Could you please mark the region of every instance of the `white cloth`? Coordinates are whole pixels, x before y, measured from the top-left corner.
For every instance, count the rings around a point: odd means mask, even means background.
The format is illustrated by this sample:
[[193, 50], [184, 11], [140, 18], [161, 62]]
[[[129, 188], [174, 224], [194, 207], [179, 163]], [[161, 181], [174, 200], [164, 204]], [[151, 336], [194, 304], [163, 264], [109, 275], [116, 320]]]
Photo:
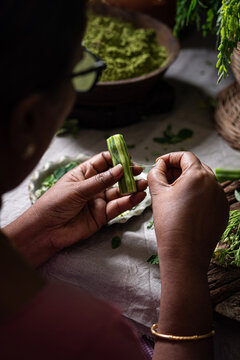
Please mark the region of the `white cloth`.
[[[91, 155], [106, 149], [105, 134], [122, 133], [127, 143], [136, 145], [131, 151], [133, 160], [140, 163], [153, 163], [157, 156], [167, 152], [185, 149], [193, 151], [199, 158], [213, 168], [218, 167], [240, 167], [240, 153], [229, 146], [217, 133], [214, 127], [212, 116], [201, 91], [210, 96], [215, 96], [224, 87], [232, 81], [231, 77], [217, 86], [217, 72], [215, 68], [216, 55], [214, 51], [203, 49], [188, 49], [182, 50], [177, 60], [168, 71], [165, 77], [173, 84], [176, 92], [176, 106], [169, 114], [151, 116], [141, 122], [128, 127], [105, 131], [95, 130], [80, 130], [79, 136], [75, 139], [69, 136], [62, 138], [54, 138], [49, 148], [36, 168], [40, 168], [49, 160], [57, 160], [63, 155], [75, 156], [79, 153], [85, 153]], [[146, 228], [152, 217], [151, 210], [147, 209], [141, 216], [131, 219], [125, 224], [112, 225], [103, 229], [89, 240], [65, 250], [58, 254], [39, 270], [47, 276], [60, 279], [85, 289], [100, 297], [118, 304], [122, 310], [124, 315], [148, 327], [157, 320], [159, 301], [161, 291], [159, 270], [158, 266], [146, 263], [146, 259], [156, 252], [156, 241], [154, 231]], [[1, 214], [1, 226], [5, 225], [14, 219], [29, 207], [28, 186], [30, 175], [19, 187], [5, 195], [3, 199], [3, 208]], [[153, 142], [153, 137], [161, 137], [163, 131], [169, 123], [175, 132], [185, 127], [195, 130], [192, 139], [176, 145], [166, 146]], [[120, 247], [113, 250], [111, 246], [111, 238], [117, 235], [121, 237], [122, 243]]]

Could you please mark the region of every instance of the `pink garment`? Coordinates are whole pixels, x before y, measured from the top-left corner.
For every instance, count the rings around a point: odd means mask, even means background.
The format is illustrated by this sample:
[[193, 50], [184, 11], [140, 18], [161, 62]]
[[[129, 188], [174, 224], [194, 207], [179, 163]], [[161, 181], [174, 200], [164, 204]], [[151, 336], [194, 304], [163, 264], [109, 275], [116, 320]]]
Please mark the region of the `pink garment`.
[[136, 335], [117, 309], [87, 294], [66, 286], [54, 284], [49, 284], [32, 300], [11, 317], [0, 323], [0, 359], [7, 360], [71, 360], [75, 359], [88, 360], [92, 359], [117, 360], [145, 360], [146, 358], [141, 348], [140, 343]]

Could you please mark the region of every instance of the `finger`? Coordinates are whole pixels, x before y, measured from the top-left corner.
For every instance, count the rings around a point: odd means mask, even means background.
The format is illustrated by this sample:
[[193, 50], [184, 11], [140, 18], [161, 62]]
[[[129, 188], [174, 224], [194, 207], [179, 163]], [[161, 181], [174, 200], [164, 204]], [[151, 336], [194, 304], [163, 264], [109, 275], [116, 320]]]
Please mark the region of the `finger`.
[[[77, 172], [80, 172], [84, 174], [84, 178], [87, 179], [97, 174], [107, 170], [108, 169], [113, 166], [112, 161], [111, 155], [110, 155], [109, 151], [105, 151], [94, 156], [88, 160], [87, 160], [74, 169], [75, 177]], [[133, 164], [132, 171], [134, 176], [140, 175], [142, 171], [142, 167], [135, 164]]]
[[79, 196], [84, 200], [87, 201], [89, 200], [98, 194], [106, 190], [107, 188], [112, 186], [122, 177], [123, 173], [123, 169], [121, 165], [120, 164], [110, 169], [109, 170], [98, 174], [78, 183], [76, 188], [79, 192]]
[[206, 164], [202, 162], [202, 166], [207, 170], [208, 174], [209, 172], [212, 176], [213, 174], [215, 178], [215, 174], [211, 168]]
[[149, 172], [148, 176], [148, 180], [150, 188], [156, 184], [163, 185], [163, 186], [168, 185], [167, 171], [168, 171], [165, 161], [161, 158], [159, 158], [154, 168]]
[[133, 164], [132, 171], [134, 176], [136, 176], [142, 173], [143, 169], [142, 167], [138, 165], [133, 163], [132, 166]]
[[162, 156], [156, 160], [156, 164], [154, 168], [149, 172], [148, 178], [150, 190], [152, 195], [158, 194], [162, 186], [168, 186], [176, 180], [182, 173], [188, 169], [193, 166], [201, 166], [201, 162], [193, 153], [189, 152], [174, 152]]
[[168, 182], [169, 184], [173, 183], [176, 179], [180, 177], [182, 173], [181, 169], [177, 168], [170, 168], [168, 169], [167, 170], [167, 176]]
[[90, 163], [93, 167], [98, 173], [102, 172], [106, 170], [110, 167], [112, 167], [112, 159], [110, 154], [109, 151], [104, 151], [106, 152], [102, 152], [96, 155], [91, 159], [90, 158]]
[[112, 163], [110, 153], [107, 151], [98, 154], [80, 164], [70, 171], [65, 175], [61, 179], [60, 181], [66, 181], [77, 182], [82, 181], [91, 177], [112, 167]]
[[[121, 196], [120, 191], [118, 187], [116, 187], [106, 190], [105, 194], [105, 198], [107, 202], [111, 201], [120, 197]], [[136, 182], [137, 186], [137, 191], [140, 192], [144, 191], [147, 187], [148, 185], [147, 180], [141, 179]]]
[[97, 174], [105, 171], [111, 167], [112, 167], [112, 160], [109, 152], [107, 150], [106, 152], [102, 152], [94, 156], [80, 165], [80, 169], [84, 174], [85, 179], [88, 179], [93, 176]]
[[200, 161], [193, 153], [189, 152], [174, 152], [162, 156], [159, 158], [164, 160], [168, 168], [178, 168], [182, 170], [182, 172], [186, 171], [189, 167], [196, 166], [201, 166], [201, 162]]
[[145, 198], [146, 194], [145, 192], [140, 192], [120, 198], [114, 200], [109, 202], [106, 207], [106, 212], [108, 221], [114, 218], [119, 215], [125, 211], [129, 210], [133, 207], [137, 205]]

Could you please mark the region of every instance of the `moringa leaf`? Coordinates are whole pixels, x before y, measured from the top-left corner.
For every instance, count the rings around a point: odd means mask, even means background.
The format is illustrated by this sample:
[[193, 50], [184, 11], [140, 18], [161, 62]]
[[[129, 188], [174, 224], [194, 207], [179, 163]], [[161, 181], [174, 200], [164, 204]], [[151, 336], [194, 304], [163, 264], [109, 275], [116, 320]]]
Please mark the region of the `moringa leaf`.
[[157, 264], [159, 264], [159, 260], [158, 255], [152, 255], [145, 261], [147, 262], [154, 265]]
[[175, 136], [172, 131], [172, 126], [170, 125], [169, 124], [165, 130], [164, 130], [163, 134], [165, 138], [169, 138], [170, 139]]
[[78, 164], [77, 162], [70, 162], [70, 163], [66, 165], [65, 170], [66, 168], [66, 173], [76, 167]]
[[153, 138], [153, 141], [162, 144], [176, 144], [192, 137], [194, 133], [193, 130], [186, 128], [181, 129], [177, 134], [174, 134], [172, 130], [172, 126], [170, 125], [168, 125], [166, 129], [163, 132], [163, 137], [159, 137]]
[[121, 238], [118, 236], [116, 236], [112, 238], [112, 249], [114, 249], [118, 248], [121, 244]]
[[76, 137], [78, 135], [79, 131], [79, 123], [78, 119], [69, 119], [65, 120], [61, 128], [57, 131], [56, 135], [59, 136], [67, 135], [71, 135], [74, 137]]
[[64, 165], [63, 167], [61, 167], [55, 170], [54, 172], [54, 176], [57, 181], [64, 175], [66, 174], [66, 169]]
[[45, 179], [44, 180], [42, 183], [42, 185], [47, 186], [49, 186], [51, 183], [51, 187], [55, 182], [55, 178], [53, 174], [52, 174]]
[[154, 224], [153, 220], [149, 222], [147, 226], [147, 229], [153, 229], [154, 228]]
[[51, 174], [41, 182], [41, 185], [39, 189], [35, 191], [38, 193], [36, 194], [37, 198], [41, 197], [46, 191], [50, 188], [64, 175], [78, 165], [78, 163], [73, 161], [64, 166], [58, 168]]
[[178, 137], [179, 137], [183, 140], [190, 138], [193, 136], [193, 132], [192, 130], [187, 128], [185, 128], [181, 129], [178, 133]]

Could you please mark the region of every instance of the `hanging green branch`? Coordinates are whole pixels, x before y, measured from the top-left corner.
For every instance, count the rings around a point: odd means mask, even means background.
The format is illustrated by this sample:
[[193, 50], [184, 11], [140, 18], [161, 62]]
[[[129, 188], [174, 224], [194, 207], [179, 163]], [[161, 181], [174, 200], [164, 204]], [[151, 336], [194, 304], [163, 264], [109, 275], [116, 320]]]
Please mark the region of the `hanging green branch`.
[[218, 52], [219, 50], [217, 66], [218, 72], [218, 82], [224, 77], [228, 76], [228, 67], [231, 61], [231, 57], [235, 48], [240, 40], [240, 4], [239, 0], [208, 0], [203, 1], [197, 0], [177, 0], [176, 24], [174, 31], [175, 35], [178, 35], [180, 30], [185, 26], [191, 24], [195, 24], [198, 30], [202, 32], [203, 36], [206, 36], [209, 32], [217, 34], [218, 40]]
[[235, 48], [237, 48], [237, 45], [240, 40], [240, 4], [239, 0], [222, 0], [222, 5], [219, 11], [218, 27], [217, 30], [220, 37], [220, 43], [218, 49], [219, 52], [217, 65], [218, 71], [218, 81], [219, 81], [228, 74], [228, 65], [231, 61], [231, 57]]
[[185, 26], [191, 24], [195, 24], [198, 30], [202, 30], [205, 37], [208, 32], [214, 31], [214, 18], [221, 5], [221, 0], [210, 0], [206, 1], [194, 0], [177, 0], [176, 20], [176, 24], [174, 30], [175, 35], [178, 35], [180, 30]]

